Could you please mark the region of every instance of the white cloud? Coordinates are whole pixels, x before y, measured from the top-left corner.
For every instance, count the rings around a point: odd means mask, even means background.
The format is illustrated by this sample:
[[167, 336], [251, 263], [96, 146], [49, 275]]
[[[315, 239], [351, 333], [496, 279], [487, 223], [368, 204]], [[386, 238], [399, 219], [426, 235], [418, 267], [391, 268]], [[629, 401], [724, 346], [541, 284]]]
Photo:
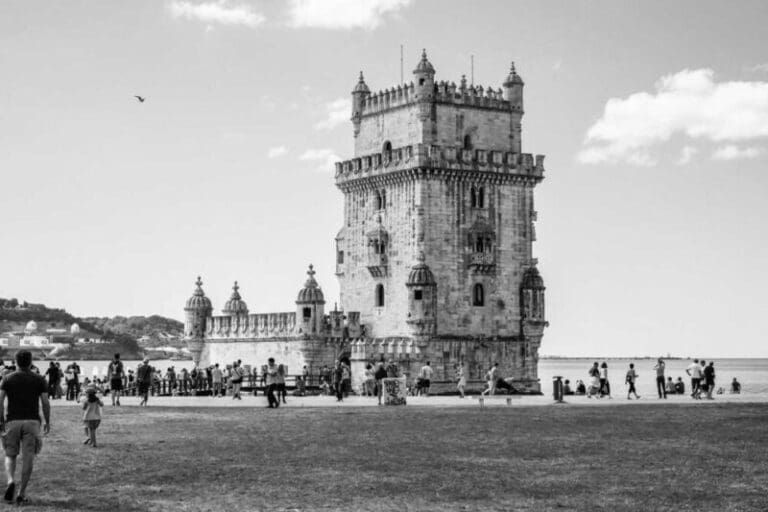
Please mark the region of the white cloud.
[[289, 23], [295, 27], [308, 27], [330, 29], [350, 29], [354, 28], [375, 29], [381, 24], [385, 15], [395, 13], [409, 4], [411, 0], [291, 0], [289, 8]]
[[268, 150], [267, 158], [271, 159], [279, 157], [285, 155], [288, 151], [286, 145], [281, 145], [279, 146], [273, 147]]
[[226, 0], [222, 0], [197, 4], [190, 2], [178, 0], [174, 0], [169, 6], [171, 14], [174, 18], [181, 18], [189, 20], [196, 20], [207, 23], [217, 23], [225, 25], [242, 25], [250, 27], [256, 27], [264, 23], [266, 19], [261, 13], [257, 12], [251, 7], [247, 5], [234, 5], [230, 2]]
[[648, 165], [655, 161], [651, 154], [653, 148], [679, 133], [691, 140], [704, 140], [714, 142], [743, 142], [768, 137], [768, 82], [756, 81], [751, 82], [735, 81], [715, 83], [712, 69], [686, 70], [662, 77], [656, 85], [656, 93], [640, 92], [624, 98], [612, 98], [607, 101], [602, 117], [590, 127], [586, 135], [585, 146], [577, 158], [584, 163], [625, 162], [637, 165]]
[[558, 59], [553, 63], [551, 68], [553, 72], [557, 72], [561, 70], [563, 64], [562, 59]]
[[332, 149], [325, 149], [311, 149], [306, 151], [297, 158], [302, 161], [314, 162], [318, 163], [316, 170], [324, 172], [335, 172], [335, 163], [341, 160]]
[[731, 160], [755, 158], [763, 152], [762, 149], [753, 147], [741, 148], [734, 145], [726, 145], [715, 150], [712, 155], [712, 159], [717, 160], [724, 160], [726, 161]]
[[681, 151], [681, 154], [677, 162], [678, 165], [685, 165], [689, 163], [692, 159], [694, 155], [698, 152], [697, 148], [690, 146], [684, 146]]
[[347, 98], [340, 98], [325, 105], [327, 118], [314, 124], [314, 129], [332, 129], [344, 123], [348, 122], [351, 116], [351, 100]]

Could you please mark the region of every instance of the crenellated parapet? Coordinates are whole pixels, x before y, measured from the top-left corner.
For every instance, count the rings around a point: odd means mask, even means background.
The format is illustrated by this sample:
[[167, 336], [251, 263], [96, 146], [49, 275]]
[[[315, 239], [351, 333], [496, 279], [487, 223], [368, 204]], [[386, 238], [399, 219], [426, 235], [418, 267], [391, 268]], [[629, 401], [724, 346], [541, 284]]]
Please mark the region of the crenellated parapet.
[[[476, 108], [509, 111], [515, 109], [512, 103], [504, 99], [504, 93], [501, 88], [485, 87], [481, 85], [473, 86], [467, 86], [464, 78], [458, 87], [455, 82], [440, 81], [434, 84], [431, 101], [444, 104], [472, 106], [470, 107]], [[405, 107], [416, 104], [419, 100], [416, 94], [414, 82], [368, 94], [362, 98], [360, 106], [360, 113], [362, 117], [379, 114], [394, 109]]]
[[392, 180], [405, 177], [414, 171], [434, 173], [445, 173], [455, 179], [463, 177], [474, 181], [493, 180], [515, 181], [526, 180], [535, 183], [543, 179], [544, 171], [544, 155], [521, 154], [489, 148], [465, 149], [453, 146], [429, 145], [421, 143], [370, 154], [336, 163], [336, 185], [343, 190], [359, 180], [368, 184], [372, 187], [378, 186], [378, 181], [369, 179], [378, 176]]

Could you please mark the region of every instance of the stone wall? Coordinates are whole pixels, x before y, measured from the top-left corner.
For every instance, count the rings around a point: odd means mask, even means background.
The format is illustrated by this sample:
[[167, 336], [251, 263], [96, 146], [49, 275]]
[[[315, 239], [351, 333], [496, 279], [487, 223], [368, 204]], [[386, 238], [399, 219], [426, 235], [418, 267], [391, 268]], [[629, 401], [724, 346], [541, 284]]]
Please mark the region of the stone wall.
[[288, 374], [293, 375], [301, 374], [304, 365], [308, 366], [312, 374], [316, 375], [323, 364], [333, 368], [334, 361], [344, 352], [344, 346], [339, 339], [314, 339], [264, 340], [257, 341], [249, 340], [206, 340], [203, 346], [200, 364], [201, 368], [216, 363], [223, 365], [229, 364], [239, 359], [245, 364], [255, 367], [260, 367], [267, 364], [268, 358], [273, 357], [278, 364], [282, 363], [288, 366]]

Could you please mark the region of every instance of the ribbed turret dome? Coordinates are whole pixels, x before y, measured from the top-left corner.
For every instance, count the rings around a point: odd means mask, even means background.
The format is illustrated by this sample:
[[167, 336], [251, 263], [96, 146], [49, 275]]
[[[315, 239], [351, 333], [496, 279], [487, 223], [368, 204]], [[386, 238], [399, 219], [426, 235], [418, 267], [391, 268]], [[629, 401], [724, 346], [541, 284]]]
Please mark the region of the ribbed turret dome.
[[421, 59], [414, 70], [414, 74], [419, 73], [426, 73], [434, 75], [435, 71], [434, 67], [432, 65], [429, 61], [426, 54], [425, 48], [422, 53]]
[[543, 290], [545, 288], [543, 280], [538, 271], [536, 267], [530, 267], [525, 273], [523, 277], [522, 286], [523, 289]]
[[435, 278], [428, 265], [424, 262], [425, 260], [423, 253], [420, 253], [418, 259], [418, 263], [411, 268], [407, 282], [407, 286], [431, 286], [436, 284]]
[[307, 272], [308, 276], [303, 288], [299, 291], [296, 303], [310, 303], [325, 304], [324, 296], [322, 291], [314, 277], [315, 272], [311, 263]]
[[525, 85], [522, 79], [516, 72], [514, 62], [512, 62], [510, 72], [504, 82], [503, 86], [520, 85]]
[[212, 306], [211, 301], [206, 297], [202, 289], [202, 279], [198, 276], [196, 283], [196, 288], [192, 296], [188, 300], [186, 304], [185, 310], [199, 310], [207, 312], [211, 312]]
[[361, 92], [364, 93], [370, 93], [370, 90], [364, 80], [363, 73], [364, 72], [360, 71], [359, 80], [352, 92], [355, 93]]
[[234, 315], [239, 314], [247, 314], [248, 312], [247, 304], [242, 299], [239, 293], [239, 287], [237, 281], [235, 281], [233, 287], [233, 291], [231, 295], [229, 300], [226, 302], [222, 312], [226, 314], [230, 314]]

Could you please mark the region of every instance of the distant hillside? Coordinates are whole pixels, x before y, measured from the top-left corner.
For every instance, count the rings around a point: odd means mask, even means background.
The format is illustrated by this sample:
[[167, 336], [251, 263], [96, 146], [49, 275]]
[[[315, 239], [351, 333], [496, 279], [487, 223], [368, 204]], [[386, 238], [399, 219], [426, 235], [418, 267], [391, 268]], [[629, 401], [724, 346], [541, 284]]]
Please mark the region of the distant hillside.
[[148, 317], [140, 316], [125, 317], [120, 315], [112, 318], [102, 317], [75, 317], [62, 308], [50, 308], [43, 304], [34, 304], [14, 299], [0, 299], [0, 333], [9, 332], [23, 332], [28, 321], [35, 321], [38, 327], [38, 332], [50, 334], [49, 330], [62, 331], [60, 336], [53, 335], [53, 342], [73, 342], [73, 338], [70, 334], [70, 328], [75, 322], [80, 328], [77, 338], [94, 338], [108, 340], [121, 346], [126, 354], [134, 354], [140, 352], [142, 347], [172, 346], [178, 348], [184, 347], [183, 338], [183, 323], [176, 320], [154, 315]]
[[180, 348], [186, 345], [182, 342], [184, 325], [182, 322], [157, 315], [147, 317], [141, 316], [133, 316], [129, 317], [117, 316], [111, 318], [87, 317], [83, 320], [94, 325], [105, 332], [130, 335], [140, 341], [140, 345], [144, 347], [169, 346]]

